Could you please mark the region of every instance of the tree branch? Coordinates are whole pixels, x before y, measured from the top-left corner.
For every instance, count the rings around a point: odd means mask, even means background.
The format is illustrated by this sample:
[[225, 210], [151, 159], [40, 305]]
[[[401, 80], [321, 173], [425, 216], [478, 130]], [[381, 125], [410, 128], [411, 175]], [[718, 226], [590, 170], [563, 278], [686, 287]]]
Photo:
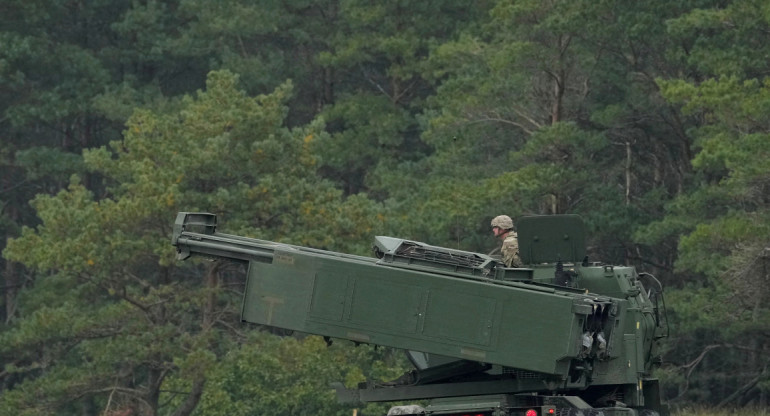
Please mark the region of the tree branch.
[[757, 375], [757, 376], [739, 388], [734, 392], [726, 398], [716, 405], [716, 408], [722, 408], [735, 399], [751, 390], [758, 382], [766, 376], [768, 364], [765, 364], [761, 371]]
[[174, 412], [171, 416], [189, 416], [196, 407], [202, 395], [203, 391], [206, 381], [205, 377], [202, 376], [193, 382], [192, 390], [184, 401]]
[[529, 129], [522, 124], [509, 120], [501, 118], [489, 117], [484, 118], [480, 118], [473, 120], [467, 122], [466, 124], [473, 124], [487, 122], [497, 122], [512, 125], [521, 129], [527, 133], [532, 135], [533, 131]]
[[689, 387], [689, 380], [691, 375], [694, 370], [711, 350], [725, 346], [722, 344], [715, 344], [706, 346], [699, 356], [694, 360], [687, 364], [681, 366], [682, 369], [686, 369], [685, 380], [685, 385], [683, 389], [677, 397], [672, 400], [676, 400], [684, 396], [684, 394], [688, 391]]

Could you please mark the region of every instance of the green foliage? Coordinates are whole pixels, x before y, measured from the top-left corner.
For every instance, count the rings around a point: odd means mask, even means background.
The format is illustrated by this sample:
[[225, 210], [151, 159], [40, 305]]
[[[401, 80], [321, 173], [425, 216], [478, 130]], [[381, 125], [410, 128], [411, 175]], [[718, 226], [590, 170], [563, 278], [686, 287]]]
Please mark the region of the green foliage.
[[[682, 275], [694, 272], [700, 274], [701, 289], [677, 299], [675, 309], [682, 322], [679, 347], [671, 352], [692, 360], [692, 346], [710, 344], [731, 353], [691, 363], [704, 373], [680, 381], [685, 387], [680, 396], [706, 399], [711, 393], [707, 385], [715, 379], [729, 377], [732, 385], [744, 385], [746, 377], [724, 375], [722, 368], [740, 366], [752, 368], [766, 359], [763, 349], [764, 341], [756, 336], [766, 331], [768, 292], [765, 287], [767, 264], [767, 243], [770, 239], [768, 200], [770, 140], [764, 115], [767, 111], [768, 95], [767, 81], [751, 77], [756, 71], [756, 63], [752, 57], [757, 50], [746, 53], [747, 33], [762, 29], [767, 23], [757, 20], [755, 13], [765, 6], [750, 2], [733, 4], [723, 9], [697, 10], [670, 23], [673, 33], [683, 38], [694, 39], [692, 61], [702, 71], [721, 75], [701, 82], [686, 80], [659, 81], [663, 95], [672, 102], [681, 106], [683, 113], [700, 121], [692, 131], [697, 152], [692, 162], [698, 178], [693, 187], [667, 205], [667, 215], [639, 232], [637, 236], [655, 243], [665, 236], [679, 236], [676, 266]], [[744, 23], [749, 32], [731, 26], [736, 22]], [[728, 400], [740, 400], [743, 396], [736, 394]], [[707, 44], [709, 48], [708, 59], [703, 55]], [[767, 379], [760, 373], [755, 380], [760, 381]]]
[[[350, 405], [337, 404], [329, 383], [346, 380], [349, 388], [364, 380], [361, 368], [373, 376], [388, 380], [395, 378], [404, 364], [404, 359], [397, 360], [389, 356], [392, 352], [384, 349], [376, 350], [369, 346], [355, 347], [351, 352], [351, 346], [334, 344], [329, 348], [320, 337], [294, 338], [279, 338], [262, 333], [255, 333], [243, 346], [231, 350], [211, 373], [206, 391], [195, 414], [206, 415], [245, 415], [262, 414], [285, 415], [351, 415]], [[362, 414], [385, 414], [388, 405], [369, 405]], [[386, 373], [370, 371], [379, 364], [388, 366]]]
[[[666, 222], [676, 221], [687, 225], [680, 231], [693, 231], [680, 241], [680, 268], [694, 270], [716, 277], [727, 271], [731, 263], [729, 256], [743, 247], [749, 247], [766, 241], [770, 235], [766, 220], [768, 213], [766, 194], [770, 180], [770, 161], [770, 137], [763, 132], [768, 128], [760, 116], [770, 100], [767, 85], [751, 80], [741, 82], [733, 76], [696, 85], [680, 82], [662, 83], [664, 92], [669, 99], [687, 103], [682, 110], [688, 113], [698, 113], [708, 121], [697, 133], [700, 150], [692, 163], [704, 179], [700, 186], [670, 207], [671, 216]], [[708, 259], [723, 259], [715, 263], [703, 262]], [[666, 223], [665, 228], [672, 228]]]
[[369, 188], [376, 179], [371, 177], [377, 170], [378, 166], [382, 164], [390, 168], [394, 161], [419, 158], [422, 146], [415, 147], [408, 138], [410, 130], [414, 130], [414, 122], [408, 111], [395, 105], [385, 96], [361, 93], [354, 95], [340, 98], [335, 105], [325, 111], [322, 118], [339, 127], [341, 131], [321, 138], [315, 144], [325, 176], [336, 179], [350, 195]]
[[426, 63], [431, 47], [456, 35], [477, 16], [482, 16], [486, 5], [470, 4], [448, 0], [429, 2], [392, 2], [375, 6], [369, 2], [354, 0], [339, 3], [338, 28], [331, 36], [328, 49], [319, 53], [318, 60], [335, 85], [327, 85], [329, 94], [321, 115], [328, 125], [332, 137], [319, 148], [322, 172], [342, 185], [348, 194], [364, 192], [380, 200], [389, 198], [396, 190], [382, 185], [400, 181], [398, 172], [426, 156], [430, 150], [421, 139], [418, 118], [425, 99], [432, 91], [430, 80], [425, 74]]
[[[309, 375], [357, 381], [392, 364], [378, 352], [323, 347], [317, 339], [278, 339], [236, 331], [239, 273], [219, 265], [178, 268], [167, 237], [176, 211], [215, 211], [227, 232], [365, 255], [373, 234], [389, 234], [467, 250], [489, 251], [496, 242], [489, 232], [489, 219], [498, 214], [578, 213], [589, 227], [591, 259], [633, 264], [655, 273], [668, 289], [667, 301], [676, 330], [666, 357], [673, 363], [663, 374], [667, 394], [687, 409], [687, 401], [713, 402], [758, 377], [755, 385], [726, 405], [748, 403], [766, 392], [768, 377], [754, 373], [766, 360], [768, 207], [770, 160], [767, 2], [706, 0], [626, 2], [612, 0], [459, 2], [452, 0], [376, 4], [360, 1], [112, 1], [10, 0], [0, 5], [0, 231], [10, 238], [0, 270], [2, 331], [0, 335], [0, 414], [99, 414], [125, 410], [173, 413], [203, 385], [198, 413], [350, 413], [332, 402], [328, 389]], [[719, 345], [694, 366], [692, 372], [681, 371], [710, 345]], [[298, 408], [292, 394], [300, 395], [307, 408]], [[291, 373], [262, 372], [257, 366]]]
[[[141, 109], [127, 123], [123, 141], [112, 142], [110, 146], [84, 152], [85, 167], [105, 178], [108, 196], [97, 198], [74, 178], [70, 187], [54, 196], [40, 195], [32, 202], [43, 224], [35, 228], [24, 228], [21, 237], [9, 241], [5, 257], [47, 273], [24, 299], [50, 299], [50, 305], [34, 300], [23, 308], [24, 318], [19, 325], [4, 333], [2, 356], [14, 357], [19, 386], [3, 405], [56, 413], [74, 397], [90, 398], [106, 408], [160, 409], [164, 406], [158, 397], [165, 378], [177, 373], [193, 383], [203, 378], [225, 351], [217, 345], [228, 345], [228, 320], [235, 316], [239, 296], [173, 274], [174, 253], [169, 241], [171, 220], [179, 209], [219, 212], [234, 232], [314, 246], [325, 246], [350, 252], [363, 251], [362, 239], [378, 226], [377, 207], [362, 197], [346, 199], [329, 183], [314, 176], [315, 160], [308, 147], [315, 136], [323, 134], [320, 124], [291, 130], [282, 126], [290, 84], [278, 88], [274, 94], [252, 98], [237, 89], [235, 76], [227, 72], [211, 73], [206, 91], [184, 99], [178, 112], [164, 115]], [[91, 301], [87, 308], [77, 299], [76, 293]], [[54, 288], [64, 289], [65, 297], [54, 297]], [[213, 320], [215, 314], [223, 316], [222, 327]]]
[[767, 51], [767, 30], [770, 23], [767, 18], [768, 6], [764, 1], [731, 1], [723, 5], [716, 2], [692, 10], [675, 19], [668, 21], [668, 32], [678, 41], [681, 49], [676, 51], [689, 66], [708, 77], [731, 76], [750, 79], [764, 75], [766, 64], [764, 57]]
[[71, 153], [66, 153], [54, 148], [46, 147], [31, 147], [16, 153], [15, 157], [17, 163], [23, 167], [28, 179], [32, 180], [36, 180], [48, 177], [54, 178], [60, 180], [66, 180], [72, 172], [77, 172], [81, 173], [85, 172], [81, 156]]

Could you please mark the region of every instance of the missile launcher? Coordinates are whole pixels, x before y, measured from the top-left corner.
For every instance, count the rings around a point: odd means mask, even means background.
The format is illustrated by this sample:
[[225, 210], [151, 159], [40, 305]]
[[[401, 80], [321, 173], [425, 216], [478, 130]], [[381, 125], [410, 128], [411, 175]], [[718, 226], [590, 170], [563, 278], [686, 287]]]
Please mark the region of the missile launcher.
[[390, 415], [570, 415], [666, 415], [668, 409], [661, 403], [658, 383], [651, 373], [660, 362], [659, 341], [668, 334], [661, 285], [650, 275], [637, 273], [633, 267], [607, 265], [590, 261], [585, 257], [584, 226], [578, 215], [528, 216], [517, 219], [520, 254], [524, 267], [508, 268], [497, 257], [430, 245], [420, 242], [384, 236], [375, 237], [371, 258], [219, 233], [215, 214], [182, 212], [178, 214], [172, 238], [180, 260], [199, 255], [247, 264], [247, 279], [241, 314], [244, 322], [405, 350], [415, 368], [394, 381], [363, 384], [356, 389], [337, 388], [338, 399], [349, 402], [431, 400], [428, 406], [393, 406]]

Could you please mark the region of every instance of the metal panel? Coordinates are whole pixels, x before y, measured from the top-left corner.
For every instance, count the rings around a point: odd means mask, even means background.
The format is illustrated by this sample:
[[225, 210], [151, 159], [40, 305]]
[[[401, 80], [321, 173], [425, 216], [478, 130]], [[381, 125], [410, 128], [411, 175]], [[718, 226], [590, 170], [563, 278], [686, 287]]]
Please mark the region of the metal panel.
[[560, 260], [566, 262], [581, 262], [585, 255], [585, 234], [584, 225], [581, 218], [575, 215], [544, 216], [524, 216], [517, 219], [518, 240], [521, 258], [524, 264], [554, 263]]
[[418, 326], [418, 319], [420, 315], [420, 306], [421, 290], [415, 285], [402, 284], [391, 282], [387, 280], [378, 280], [363, 278], [357, 278], [354, 285], [353, 294], [350, 300], [350, 310], [349, 323], [374, 328], [381, 332], [397, 334], [416, 334]]
[[315, 253], [276, 251], [274, 263], [251, 262], [242, 317], [244, 321], [310, 333], [497, 364], [550, 374], [566, 374], [568, 359], [576, 355], [584, 315], [573, 312], [574, 297], [521, 284], [504, 284], [451, 277], [420, 271], [364, 262], [351, 263], [350, 259], [320, 256]]
[[313, 284], [313, 290], [309, 314], [314, 318], [326, 319], [335, 321], [339, 321], [343, 319], [349, 283], [349, 278], [346, 276], [333, 275], [328, 273], [318, 273]]
[[496, 304], [495, 299], [444, 289], [430, 291], [427, 307], [423, 332], [425, 336], [440, 339], [456, 341], [462, 341], [483, 346], [488, 346], [490, 342]]

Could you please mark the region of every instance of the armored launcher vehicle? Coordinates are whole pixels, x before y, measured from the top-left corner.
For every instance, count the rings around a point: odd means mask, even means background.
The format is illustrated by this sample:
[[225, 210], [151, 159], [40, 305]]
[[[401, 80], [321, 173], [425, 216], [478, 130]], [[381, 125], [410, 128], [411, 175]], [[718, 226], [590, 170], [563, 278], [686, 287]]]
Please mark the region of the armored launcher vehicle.
[[419, 242], [381, 236], [374, 239], [374, 257], [357, 256], [225, 234], [216, 231], [217, 220], [215, 214], [179, 212], [172, 236], [180, 260], [195, 255], [246, 263], [247, 279], [241, 315], [244, 322], [405, 350], [415, 368], [394, 381], [365, 383], [356, 389], [337, 388], [338, 399], [349, 402], [414, 402], [431, 404], [393, 406], [388, 415], [523, 416], [572, 415], [636, 416], [668, 415], [667, 407], [661, 404], [658, 381], [650, 374], [660, 360], [657, 344], [667, 333], [661, 286], [651, 275], [638, 274], [633, 267], [615, 266], [589, 262], [585, 255], [583, 220], [573, 215], [524, 217], [517, 219], [520, 256], [525, 267], [507, 268], [501, 261], [487, 255], [433, 246]]

